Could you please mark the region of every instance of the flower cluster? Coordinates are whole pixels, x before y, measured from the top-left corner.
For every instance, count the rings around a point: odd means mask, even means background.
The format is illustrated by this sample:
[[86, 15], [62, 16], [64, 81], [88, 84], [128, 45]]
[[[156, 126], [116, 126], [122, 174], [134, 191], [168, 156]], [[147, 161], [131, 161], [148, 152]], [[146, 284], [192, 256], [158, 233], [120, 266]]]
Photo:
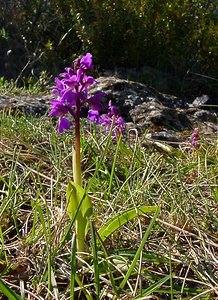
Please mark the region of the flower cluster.
[[55, 78], [56, 85], [52, 87], [52, 91], [56, 98], [51, 101], [51, 110], [49, 114], [51, 116], [55, 116], [59, 118], [58, 130], [61, 134], [64, 130], [68, 130], [71, 126], [70, 120], [66, 117], [69, 112], [75, 120], [79, 120], [80, 116], [81, 107], [85, 104], [89, 105], [90, 110], [95, 110], [99, 111], [103, 109], [103, 106], [100, 100], [104, 97], [104, 93], [99, 92], [89, 97], [89, 87], [97, 82], [93, 77], [87, 75], [87, 71], [93, 69], [92, 59], [92, 55], [88, 53], [82, 57], [75, 60], [73, 69], [69, 67], [65, 68], [65, 72], [58, 75], [62, 79]]
[[71, 128], [71, 123], [67, 116], [69, 114], [74, 117], [75, 122], [79, 122], [81, 107], [86, 104], [89, 105], [88, 118], [93, 121], [105, 125], [108, 131], [112, 125], [113, 127], [113, 135], [122, 134], [125, 126], [122, 117], [118, 116], [116, 108], [112, 105], [111, 101], [109, 102], [108, 113], [101, 115], [100, 113], [104, 108], [101, 101], [105, 95], [103, 92], [98, 92], [93, 95], [89, 96], [89, 87], [97, 82], [92, 76], [87, 75], [87, 72], [93, 68], [92, 57], [91, 53], [87, 53], [86, 55], [76, 59], [73, 68], [66, 67], [64, 73], [60, 73], [59, 76], [62, 79], [55, 78], [56, 85], [52, 87], [52, 91], [56, 98], [51, 100], [51, 110], [49, 114], [51, 116], [55, 116], [59, 118], [58, 127], [60, 133]]
[[125, 128], [125, 124], [123, 119], [120, 115], [119, 117], [117, 109], [115, 106], [113, 106], [111, 101], [109, 101], [108, 113], [101, 116], [101, 124], [105, 126], [107, 131], [110, 131], [112, 126], [112, 135], [115, 136], [120, 134], [123, 135], [124, 133]]
[[115, 136], [121, 134], [121, 136], [124, 132], [125, 128], [125, 124], [123, 119], [120, 115], [119, 117], [117, 109], [114, 105], [113, 107], [112, 103], [110, 99], [108, 107], [108, 112], [109, 113], [100, 115], [99, 111], [95, 110], [90, 110], [88, 114], [88, 118], [93, 121], [97, 123], [99, 123], [106, 127], [107, 132], [109, 132], [111, 129], [112, 126], [112, 136]]
[[191, 136], [190, 143], [192, 147], [197, 149], [198, 148], [200, 147], [200, 144], [198, 140], [199, 140], [199, 129], [197, 128], [195, 128]]

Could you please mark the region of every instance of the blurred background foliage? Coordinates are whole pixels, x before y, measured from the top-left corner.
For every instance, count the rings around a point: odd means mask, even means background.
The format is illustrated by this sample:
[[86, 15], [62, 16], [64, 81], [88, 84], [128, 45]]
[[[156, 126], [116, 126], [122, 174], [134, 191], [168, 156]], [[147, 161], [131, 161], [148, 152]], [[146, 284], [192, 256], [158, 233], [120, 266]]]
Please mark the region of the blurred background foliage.
[[[160, 76], [169, 76], [172, 90], [172, 82], [175, 77], [174, 92], [183, 90], [184, 94], [196, 95], [200, 93], [209, 93], [217, 96], [218, 84], [218, 0], [192, 0], [116, 0], [20, 0], [15, 1], [5, 0], [0, 0], [0, 76], [16, 80], [19, 85], [31, 81], [37, 80], [46, 74], [57, 75], [66, 65], [71, 65], [74, 58], [79, 54], [89, 51], [93, 53], [95, 62], [99, 70], [107, 69], [114, 70], [125, 70], [128, 78], [128, 69], [135, 70], [135, 75], [129, 75], [136, 78], [129, 78], [152, 83], [155, 87], [155, 82], [150, 82], [149, 77], [154, 69], [163, 72]], [[146, 66], [150, 68], [148, 73], [142, 71]]]

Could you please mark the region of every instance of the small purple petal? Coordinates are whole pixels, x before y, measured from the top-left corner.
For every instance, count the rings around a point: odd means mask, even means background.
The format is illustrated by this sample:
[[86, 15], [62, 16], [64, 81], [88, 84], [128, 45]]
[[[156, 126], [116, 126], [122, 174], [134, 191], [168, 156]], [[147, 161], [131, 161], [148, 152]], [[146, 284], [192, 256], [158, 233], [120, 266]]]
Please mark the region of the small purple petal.
[[104, 97], [105, 97], [105, 93], [101, 92], [99, 92], [90, 97], [87, 101], [89, 105], [92, 110], [103, 110], [104, 108], [103, 104], [99, 101]]
[[84, 75], [84, 81], [87, 86], [89, 86], [96, 82], [96, 81], [92, 76], [88, 76]]
[[52, 105], [51, 110], [49, 114], [49, 116], [55, 116], [60, 117], [66, 114], [67, 114], [68, 110], [68, 109], [61, 101], [54, 99], [56, 100], [51, 100]]
[[51, 88], [52, 92], [53, 93], [58, 96], [59, 96], [61, 92], [65, 87], [63, 82], [57, 78], [55, 78], [56, 86], [54, 86]]
[[112, 101], [110, 99], [109, 104], [109, 110], [112, 115], [118, 115], [118, 112], [116, 107], [112, 105]]
[[61, 97], [61, 101], [72, 106], [76, 104], [77, 94], [78, 93], [73, 92], [71, 89], [67, 89], [67, 91], [66, 89]]
[[74, 74], [74, 72], [72, 68], [68, 67], [65, 68], [66, 72], [60, 73], [59, 76], [64, 78], [67, 79], [73, 76]]
[[80, 63], [80, 68], [84, 70], [89, 70], [93, 68], [92, 61], [92, 55], [91, 53], [87, 53], [86, 55], [81, 58]]
[[99, 123], [101, 123], [101, 118], [99, 112], [100, 111], [94, 110], [89, 110], [88, 113], [88, 119], [89, 119], [94, 122]]
[[59, 117], [58, 129], [59, 133], [61, 133], [65, 130], [66, 130], [70, 129], [71, 125], [70, 121], [66, 118], [62, 117], [60, 119]]
[[76, 84], [78, 84], [77, 76], [75, 75], [72, 76], [66, 79], [63, 79], [63, 83], [66, 85], [71, 88], [74, 88]]
[[82, 78], [83, 74], [84, 76], [84, 71], [83, 70], [79, 68], [77, 71], [77, 81], [80, 82], [81, 82]]

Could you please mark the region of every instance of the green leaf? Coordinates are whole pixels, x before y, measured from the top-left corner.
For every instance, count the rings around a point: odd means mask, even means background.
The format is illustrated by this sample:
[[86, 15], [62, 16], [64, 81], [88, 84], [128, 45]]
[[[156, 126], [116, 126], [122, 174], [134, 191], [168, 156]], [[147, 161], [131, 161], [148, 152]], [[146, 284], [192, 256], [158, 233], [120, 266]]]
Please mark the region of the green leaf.
[[8, 286], [5, 282], [0, 279], [0, 291], [7, 297], [8, 297], [9, 300], [22, 300], [22, 298], [15, 292], [9, 287]]
[[119, 228], [125, 224], [129, 221], [136, 217], [147, 213], [154, 212], [157, 208], [154, 206], [141, 206], [137, 208], [133, 208], [125, 211], [120, 214], [116, 215], [115, 217], [110, 220], [99, 229], [98, 233], [100, 237], [102, 240], [103, 241], [106, 239]]
[[68, 203], [67, 211], [71, 220], [75, 219], [76, 225], [76, 233], [77, 245], [77, 249], [79, 252], [83, 252], [84, 248], [84, 242], [88, 229], [88, 219], [92, 214], [92, 204], [87, 194], [83, 188], [79, 185], [73, 182], [69, 182], [67, 187], [66, 196]]
[[135, 298], [135, 299], [140, 300], [148, 299], [147, 297], [153, 293], [156, 292], [157, 289], [167, 281], [170, 279], [170, 275], [166, 275], [166, 276], [153, 284], [145, 290], [143, 292], [142, 297]]
[[97, 246], [96, 233], [95, 228], [93, 222], [90, 222], [91, 235], [92, 239], [92, 243], [93, 261], [94, 271], [95, 285], [96, 295], [96, 299], [99, 299], [100, 292], [100, 288], [99, 271], [99, 266], [98, 251]]
[[[86, 219], [92, 215], [92, 203], [89, 198], [84, 189], [79, 185], [73, 182], [69, 182], [67, 188], [66, 197], [68, 202], [68, 206], [67, 210], [70, 217], [72, 220], [75, 216], [75, 215], [79, 213], [83, 219], [88, 220]], [[78, 220], [78, 215], [77, 218]]]

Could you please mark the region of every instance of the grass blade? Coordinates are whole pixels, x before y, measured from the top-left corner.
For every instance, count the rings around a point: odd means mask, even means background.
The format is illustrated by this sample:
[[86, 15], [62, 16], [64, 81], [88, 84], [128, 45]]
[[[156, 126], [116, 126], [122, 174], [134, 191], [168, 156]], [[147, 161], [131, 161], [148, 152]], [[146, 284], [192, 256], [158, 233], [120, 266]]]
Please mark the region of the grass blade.
[[96, 295], [96, 299], [99, 299], [100, 291], [99, 271], [98, 253], [97, 244], [96, 235], [94, 226], [93, 222], [90, 222], [91, 235], [92, 239], [92, 247], [93, 257], [94, 271], [95, 283]]
[[22, 298], [15, 292], [9, 287], [8, 286], [0, 277], [0, 291], [6, 296], [7, 296], [9, 300], [22, 300]]
[[71, 245], [71, 267], [70, 284], [70, 300], [74, 300], [75, 299], [74, 296], [75, 278], [76, 272], [76, 250], [77, 252], [76, 245], [76, 238], [75, 233], [73, 233]]
[[134, 298], [138, 300], [143, 300], [148, 298], [146, 297], [152, 294], [150, 293], [152, 293], [157, 289], [163, 284], [170, 279], [171, 275], [169, 275], [165, 276], [165, 277], [161, 279], [157, 282], [153, 284], [149, 287], [143, 292], [143, 297], [138, 298]]
[[139, 248], [138, 249], [128, 270], [126, 274], [119, 287], [119, 291], [123, 291], [122, 290], [127, 282], [132, 272], [135, 267], [140, 255], [147, 240], [155, 223], [157, 217], [160, 211], [160, 209], [161, 208], [157, 207], [154, 215], [145, 233]]

